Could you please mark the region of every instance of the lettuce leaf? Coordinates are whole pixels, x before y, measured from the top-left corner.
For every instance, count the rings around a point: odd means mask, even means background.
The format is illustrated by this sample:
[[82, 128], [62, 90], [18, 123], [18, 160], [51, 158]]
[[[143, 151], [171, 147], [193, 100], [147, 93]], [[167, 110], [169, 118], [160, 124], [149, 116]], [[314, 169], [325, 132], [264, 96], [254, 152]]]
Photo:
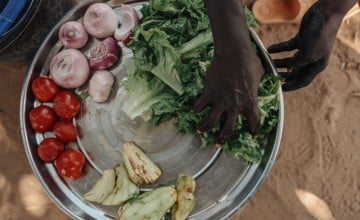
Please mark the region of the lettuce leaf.
[[[124, 85], [128, 91], [129, 102], [125, 106], [126, 112], [133, 118], [147, 112], [152, 114], [148, 122], [155, 126], [174, 118], [176, 119], [174, 125], [180, 132], [197, 136], [196, 125], [206, 118], [209, 113], [209, 109], [196, 113], [192, 108], [194, 101], [200, 96], [204, 86], [204, 81], [208, 67], [213, 57], [213, 40], [208, 17], [205, 8], [203, 0], [150, 0], [148, 5], [144, 6], [141, 11], [143, 15], [140, 25], [135, 29], [134, 36], [129, 44], [134, 53], [134, 57], [136, 72], [128, 78]], [[253, 137], [248, 131], [248, 126], [245, 119], [239, 115], [236, 126], [235, 135], [221, 147], [236, 158], [241, 158], [249, 162], [257, 162], [261, 160], [268, 133], [274, 129], [278, 123], [279, 98], [277, 93], [280, 86], [280, 79], [270, 74], [265, 74], [261, 82], [258, 95], [258, 105], [261, 117], [261, 132], [257, 137]], [[219, 124], [211, 130], [200, 135], [203, 146], [211, 146], [215, 137], [220, 129]], [[247, 22], [249, 26], [256, 24], [253, 16], [250, 11], [246, 9]]]

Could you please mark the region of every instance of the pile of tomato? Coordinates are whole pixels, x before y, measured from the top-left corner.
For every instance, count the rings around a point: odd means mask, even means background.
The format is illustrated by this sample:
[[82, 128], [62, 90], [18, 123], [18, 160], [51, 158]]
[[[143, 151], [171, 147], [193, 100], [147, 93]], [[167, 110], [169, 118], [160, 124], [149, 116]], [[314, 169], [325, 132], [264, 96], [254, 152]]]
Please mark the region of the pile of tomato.
[[63, 90], [49, 77], [40, 76], [33, 80], [31, 89], [36, 99], [42, 103], [42, 104], [34, 108], [29, 112], [29, 116], [31, 127], [37, 132], [43, 133], [48, 132], [52, 132], [54, 137], [48, 137], [41, 141], [37, 149], [38, 156], [45, 162], [55, 162], [57, 172], [63, 177], [75, 180], [81, 177], [84, 164], [85, 164], [85, 157], [80, 151], [70, 148], [66, 148], [66, 144], [77, 140], [76, 139], [78, 134], [77, 129], [72, 120], [80, 111], [80, 101], [74, 93], [68, 90]]

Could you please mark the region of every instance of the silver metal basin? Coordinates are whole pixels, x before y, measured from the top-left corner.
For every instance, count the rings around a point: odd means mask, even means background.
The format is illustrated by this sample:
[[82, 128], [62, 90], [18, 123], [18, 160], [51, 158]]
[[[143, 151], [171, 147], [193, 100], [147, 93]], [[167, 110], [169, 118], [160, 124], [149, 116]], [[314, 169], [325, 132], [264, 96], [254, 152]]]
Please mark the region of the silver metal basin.
[[[120, 151], [123, 142], [130, 140], [135, 141], [147, 152], [151, 159], [161, 167], [163, 174], [156, 184], [141, 188], [145, 190], [164, 184], [173, 184], [176, 177], [179, 173], [184, 173], [194, 176], [197, 182], [196, 197], [197, 203], [189, 219], [226, 219], [245, 204], [254, 194], [263, 182], [274, 162], [280, 143], [284, 114], [282, 93], [279, 89], [280, 106], [278, 127], [271, 132], [262, 162], [257, 164], [248, 164], [234, 158], [214, 147], [200, 148], [200, 142], [197, 137], [188, 136], [178, 133], [171, 123], [166, 123], [157, 128], [151, 128], [140, 118], [131, 121], [119, 110], [125, 93], [120, 85], [116, 87], [109, 101], [103, 104], [97, 104], [88, 99], [82, 102], [82, 111], [74, 121], [80, 131], [77, 142], [71, 143], [69, 147], [77, 148], [85, 154], [87, 161], [84, 170], [84, 176], [74, 181], [63, 179], [57, 173], [52, 163], [44, 163], [37, 155], [37, 146], [44, 137], [51, 136], [51, 133], [42, 134], [34, 132], [29, 123], [28, 114], [33, 107], [40, 104], [34, 97], [31, 91], [31, 83], [34, 78], [40, 75], [48, 75], [49, 61], [62, 48], [58, 41], [57, 34], [60, 27], [64, 22], [81, 18], [88, 6], [96, 1], [85, 1], [74, 8], [57, 24], [44, 41], [33, 60], [24, 83], [21, 97], [20, 110], [21, 131], [25, 150], [30, 166], [48, 195], [66, 214], [75, 219], [114, 219], [118, 207], [108, 207], [85, 201], [82, 196], [100, 177], [103, 170], [112, 168], [118, 163], [122, 162]], [[126, 72], [126, 66], [131, 62], [132, 52], [124, 47], [122, 61], [111, 70], [118, 82], [123, 78]], [[249, 29], [254, 41], [261, 50], [266, 71], [277, 74], [264, 47], [254, 31]]]

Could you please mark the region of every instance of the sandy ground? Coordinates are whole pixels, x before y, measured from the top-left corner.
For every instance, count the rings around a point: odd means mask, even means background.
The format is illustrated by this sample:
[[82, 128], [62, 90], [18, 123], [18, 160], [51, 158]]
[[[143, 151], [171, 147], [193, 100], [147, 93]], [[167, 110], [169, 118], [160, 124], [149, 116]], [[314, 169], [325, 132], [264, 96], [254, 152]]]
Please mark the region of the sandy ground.
[[[232, 218], [236, 220], [273, 220], [286, 219], [305, 220], [309, 219], [328, 220], [332, 219], [343, 220], [355, 220], [360, 219], [360, 118], [359, 114], [360, 104], [360, 54], [346, 44], [337, 40], [328, 68], [308, 87], [298, 91], [285, 94], [285, 120], [283, 136], [279, 153], [273, 168], [260, 189], [249, 203]], [[68, 219], [51, 201], [44, 193], [40, 185], [32, 173], [24, 154], [19, 125], [19, 106], [20, 94], [27, 67], [27, 62], [18, 62], [0, 61], [0, 220], [12, 220], [25, 219], [29, 220]], [[264, 25], [257, 29], [266, 46], [289, 38], [295, 34], [297, 29], [297, 25]], [[360, 25], [350, 27], [354, 31], [360, 34]], [[352, 35], [356, 41], [358, 35]]]
[[[360, 219], [360, 171], [359, 167], [360, 157], [359, 149], [360, 143], [360, 118], [359, 114], [360, 102], [360, 55], [337, 40], [329, 65], [323, 73], [308, 87], [297, 91], [285, 94], [285, 119], [283, 136], [278, 157], [273, 168], [264, 184], [255, 196], [235, 219], [265, 219], [270, 220], [285, 219], [352, 220]], [[266, 45], [289, 38], [289, 34], [297, 30], [296, 27], [285, 25], [262, 26], [258, 32]]]

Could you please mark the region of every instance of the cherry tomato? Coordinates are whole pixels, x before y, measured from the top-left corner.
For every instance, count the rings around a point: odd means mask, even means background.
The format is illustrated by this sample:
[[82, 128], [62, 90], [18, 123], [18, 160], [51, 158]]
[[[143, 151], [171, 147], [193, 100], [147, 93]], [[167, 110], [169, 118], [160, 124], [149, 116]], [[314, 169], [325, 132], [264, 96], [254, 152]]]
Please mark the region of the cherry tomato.
[[31, 110], [29, 114], [30, 123], [33, 129], [36, 131], [40, 132], [44, 132], [52, 130], [53, 126], [56, 121], [56, 115], [53, 110], [53, 109], [45, 105], [41, 105]]
[[56, 93], [60, 91], [59, 87], [57, 86], [53, 80], [47, 77], [37, 77], [32, 83], [32, 91], [36, 98], [37, 99], [42, 102], [47, 102], [51, 101], [54, 97]]
[[82, 175], [82, 169], [84, 165], [85, 161], [85, 158], [82, 153], [76, 150], [72, 149], [68, 149], [64, 151], [57, 157], [56, 162], [56, 167], [58, 174], [65, 178], [68, 178], [74, 180], [80, 178]]
[[63, 142], [66, 142], [64, 143], [75, 141], [77, 137], [77, 130], [74, 124], [70, 121], [58, 121], [54, 124], [53, 129], [53, 131], [56, 137]]
[[70, 119], [76, 115], [80, 110], [80, 102], [76, 96], [72, 93], [68, 91], [61, 91], [55, 95], [53, 102], [53, 106], [55, 113], [59, 116], [64, 119]]
[[46, 162], [51, 162], [57, 158], [62, 151], [64, 151], [64, 144], [60, 141], [55, 138], [46, 138], [40, 143], [37, 150], [38, 154], [39, 157]]

